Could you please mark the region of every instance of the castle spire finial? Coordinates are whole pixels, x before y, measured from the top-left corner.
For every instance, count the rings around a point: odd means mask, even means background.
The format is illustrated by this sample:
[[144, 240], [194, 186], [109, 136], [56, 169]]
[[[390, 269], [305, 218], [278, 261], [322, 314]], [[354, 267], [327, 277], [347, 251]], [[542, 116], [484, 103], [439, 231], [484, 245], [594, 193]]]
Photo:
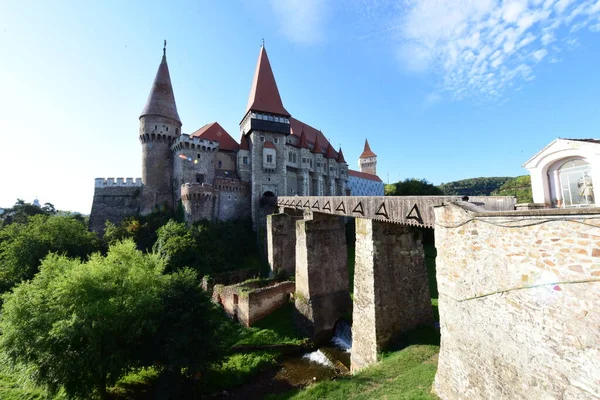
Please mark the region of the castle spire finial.
[[262, 46], [264, 49], [265, 46], [265, 42], [263, 37], [262, 39]]
[[163, 57], [166, 57], [166, 48], [167, 42], [165, 38], [164, 42], [163, 51]]

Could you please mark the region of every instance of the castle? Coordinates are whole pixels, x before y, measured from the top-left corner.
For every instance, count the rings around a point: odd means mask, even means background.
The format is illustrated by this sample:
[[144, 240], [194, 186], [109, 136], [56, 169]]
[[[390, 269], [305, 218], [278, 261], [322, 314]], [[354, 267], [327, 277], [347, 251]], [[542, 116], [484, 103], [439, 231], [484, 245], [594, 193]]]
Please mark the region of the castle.
[[292, 195], [338, 196], [355, 195], [384, 196], [383, 183], [376, 174], [377, 158], [366, 140], [364, 150], [359, 159], [360, 172], [349, 169], [341, 148], [337, 152], [320, 131], [293, 117], [283, 105], [264, 45], [261, 46], [246, 110], [240, 124], [240, 142], [235, 141], [217, 122], [208, 124], [190, 134], [182, 133], [182, 123], [178, 114], [166, 57], [165, 49], [148, 98], [139, 118], [139, 137], [142, 147], [142, 178], [97, 178], [90, 220], [90, 229], [102, 232], [106, 220], [117, 222], [129, 216], [182, 207], [186, 221], [193, 222], [203, 219], [222, 220], [251, 217], [255, 226], [261, 215], [261, 205], [268, 204], [277, 196]]

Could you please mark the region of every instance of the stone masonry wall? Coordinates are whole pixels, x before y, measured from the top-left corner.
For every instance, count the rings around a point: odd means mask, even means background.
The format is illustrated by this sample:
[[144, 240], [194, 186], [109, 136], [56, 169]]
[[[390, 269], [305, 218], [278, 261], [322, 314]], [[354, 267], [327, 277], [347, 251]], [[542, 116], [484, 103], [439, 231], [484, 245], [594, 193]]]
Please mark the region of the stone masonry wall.
[[96, 186], [95, 189], [92, 207], [89, 222], [89, 229], [95, 232], [103, 232], [105, 228], [105, 223], [107, 220], [116, 224], [128, 217], [138, 215], [140, 209], [142, 189], [141, 182], [138, 181], [139, 185], [133, 184], [130, 186]]
[[600, 209], [550, 210], [490, 213], [463, 203], [455, 203], [435, 208], [435, 240], [438, 254], [436, 262], [441, 332], [441, 347], [434, 391], [443, 399], [600, 399]]
[[279, 283], [272, 283], [268, 286], [260, 287], [265, 282], [256, 282], [242, 283], [230, 286], [224, 286], [220, 285], [216, 286], [212, 296], [214, 301], [222, 305], [226, 313], [235, 320], [248, 327], [252, 326], [254, 323], [268, 315], [289, 301], [290, 296], [295, 290], [295, 283], [287, 281]]

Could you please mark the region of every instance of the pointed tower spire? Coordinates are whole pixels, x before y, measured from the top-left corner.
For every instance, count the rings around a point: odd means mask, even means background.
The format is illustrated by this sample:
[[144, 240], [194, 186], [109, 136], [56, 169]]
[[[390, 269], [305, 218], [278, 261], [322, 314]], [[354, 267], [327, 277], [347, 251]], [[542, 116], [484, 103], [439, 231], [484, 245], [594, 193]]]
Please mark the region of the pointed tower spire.
[[322, 154], [322, 149], [319, 143], [319, 131], [315, 136], [315, 141], [314, 146], [312, 150], [312, 153], [315, 153]]
[[164, 43], [162, 60], [159, 66], [149, 95], [145, 106], [141, 113], [140, 118], [149, 115], [155, 115], [171, 119], [181, 124], [181, 122], [178, 114], [166, 58], [166, 39]]
[[346, 161], [345, 161], [341, 147], [340, 147], [338, 152], [338, 156], [336, 161], [339, 163], [346, 163]]
[[367, 139], [365, 139], [365, 143], [363, 152], [359, 157], [359, 158], [363, 158], [376, 157], [376, 154], [372, 152], [369, 144]]
[[265, 48], [263, 43], [261, 47], [247, 106], [246, 113], [251, 110], [256, 111], [277, 114], [290, 117], [289, 112], [284, 108]]
[[302, 148], [307, 149], [309, 148], [305, 133], [304, 132], [304, 126], [302, 126], [299, 142], [299, 148], [304, 149]]
[[335, 151], [332, 146], [331, 143], [329, 143], [326, 150], [325, 157], [328, 158], [334, 159], [336, 158]]

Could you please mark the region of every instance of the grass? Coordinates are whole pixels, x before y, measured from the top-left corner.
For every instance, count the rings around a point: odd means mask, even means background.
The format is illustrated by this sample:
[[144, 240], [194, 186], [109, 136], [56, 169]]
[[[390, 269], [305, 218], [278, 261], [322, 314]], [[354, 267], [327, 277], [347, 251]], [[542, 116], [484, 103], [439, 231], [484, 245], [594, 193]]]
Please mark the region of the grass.
[[407, 346], [398, 351], [383, 353], [381, 361], [372, 367], [367, 368], [352, 376], [346, 377], [333, 381], [325, 381], [314, 384], [302, 390], [294, 390], [281, 395], [269, 396], [268, 400], [288, 400], [329, 399], [333, 400], [364, 399], [391, 399], [430, 400], [438, 398], [430, 393], [437, 366], [437, 355], [439, 351], [439, 334], [432, 328], [421, 328], [407, 334], [396, 346]]
[[298, 334], [294, 327], [293, 320], [294, 305], [290, 302], [280, 308], [274, 312], [257, 322], [254, 327], [243, 329], [239, 339], [235, 346], [250, 345], [260, 346], [261, 345], [283, 344], [296, 345], [302, 345], [306, 343], [307, 339]]
[[[10, 366], [10, 362], [4, 356], [0, 356], [0, 399], [5, 400], [40, 400], [50, 398], [44, 388], [37, 385], [29, 378], [30, 372], [27, 368], [21, 365], [17, 365], [13, 367]], [[62, 400], [67, 397], [62, 392], [51, 398], [58, 400]]]

